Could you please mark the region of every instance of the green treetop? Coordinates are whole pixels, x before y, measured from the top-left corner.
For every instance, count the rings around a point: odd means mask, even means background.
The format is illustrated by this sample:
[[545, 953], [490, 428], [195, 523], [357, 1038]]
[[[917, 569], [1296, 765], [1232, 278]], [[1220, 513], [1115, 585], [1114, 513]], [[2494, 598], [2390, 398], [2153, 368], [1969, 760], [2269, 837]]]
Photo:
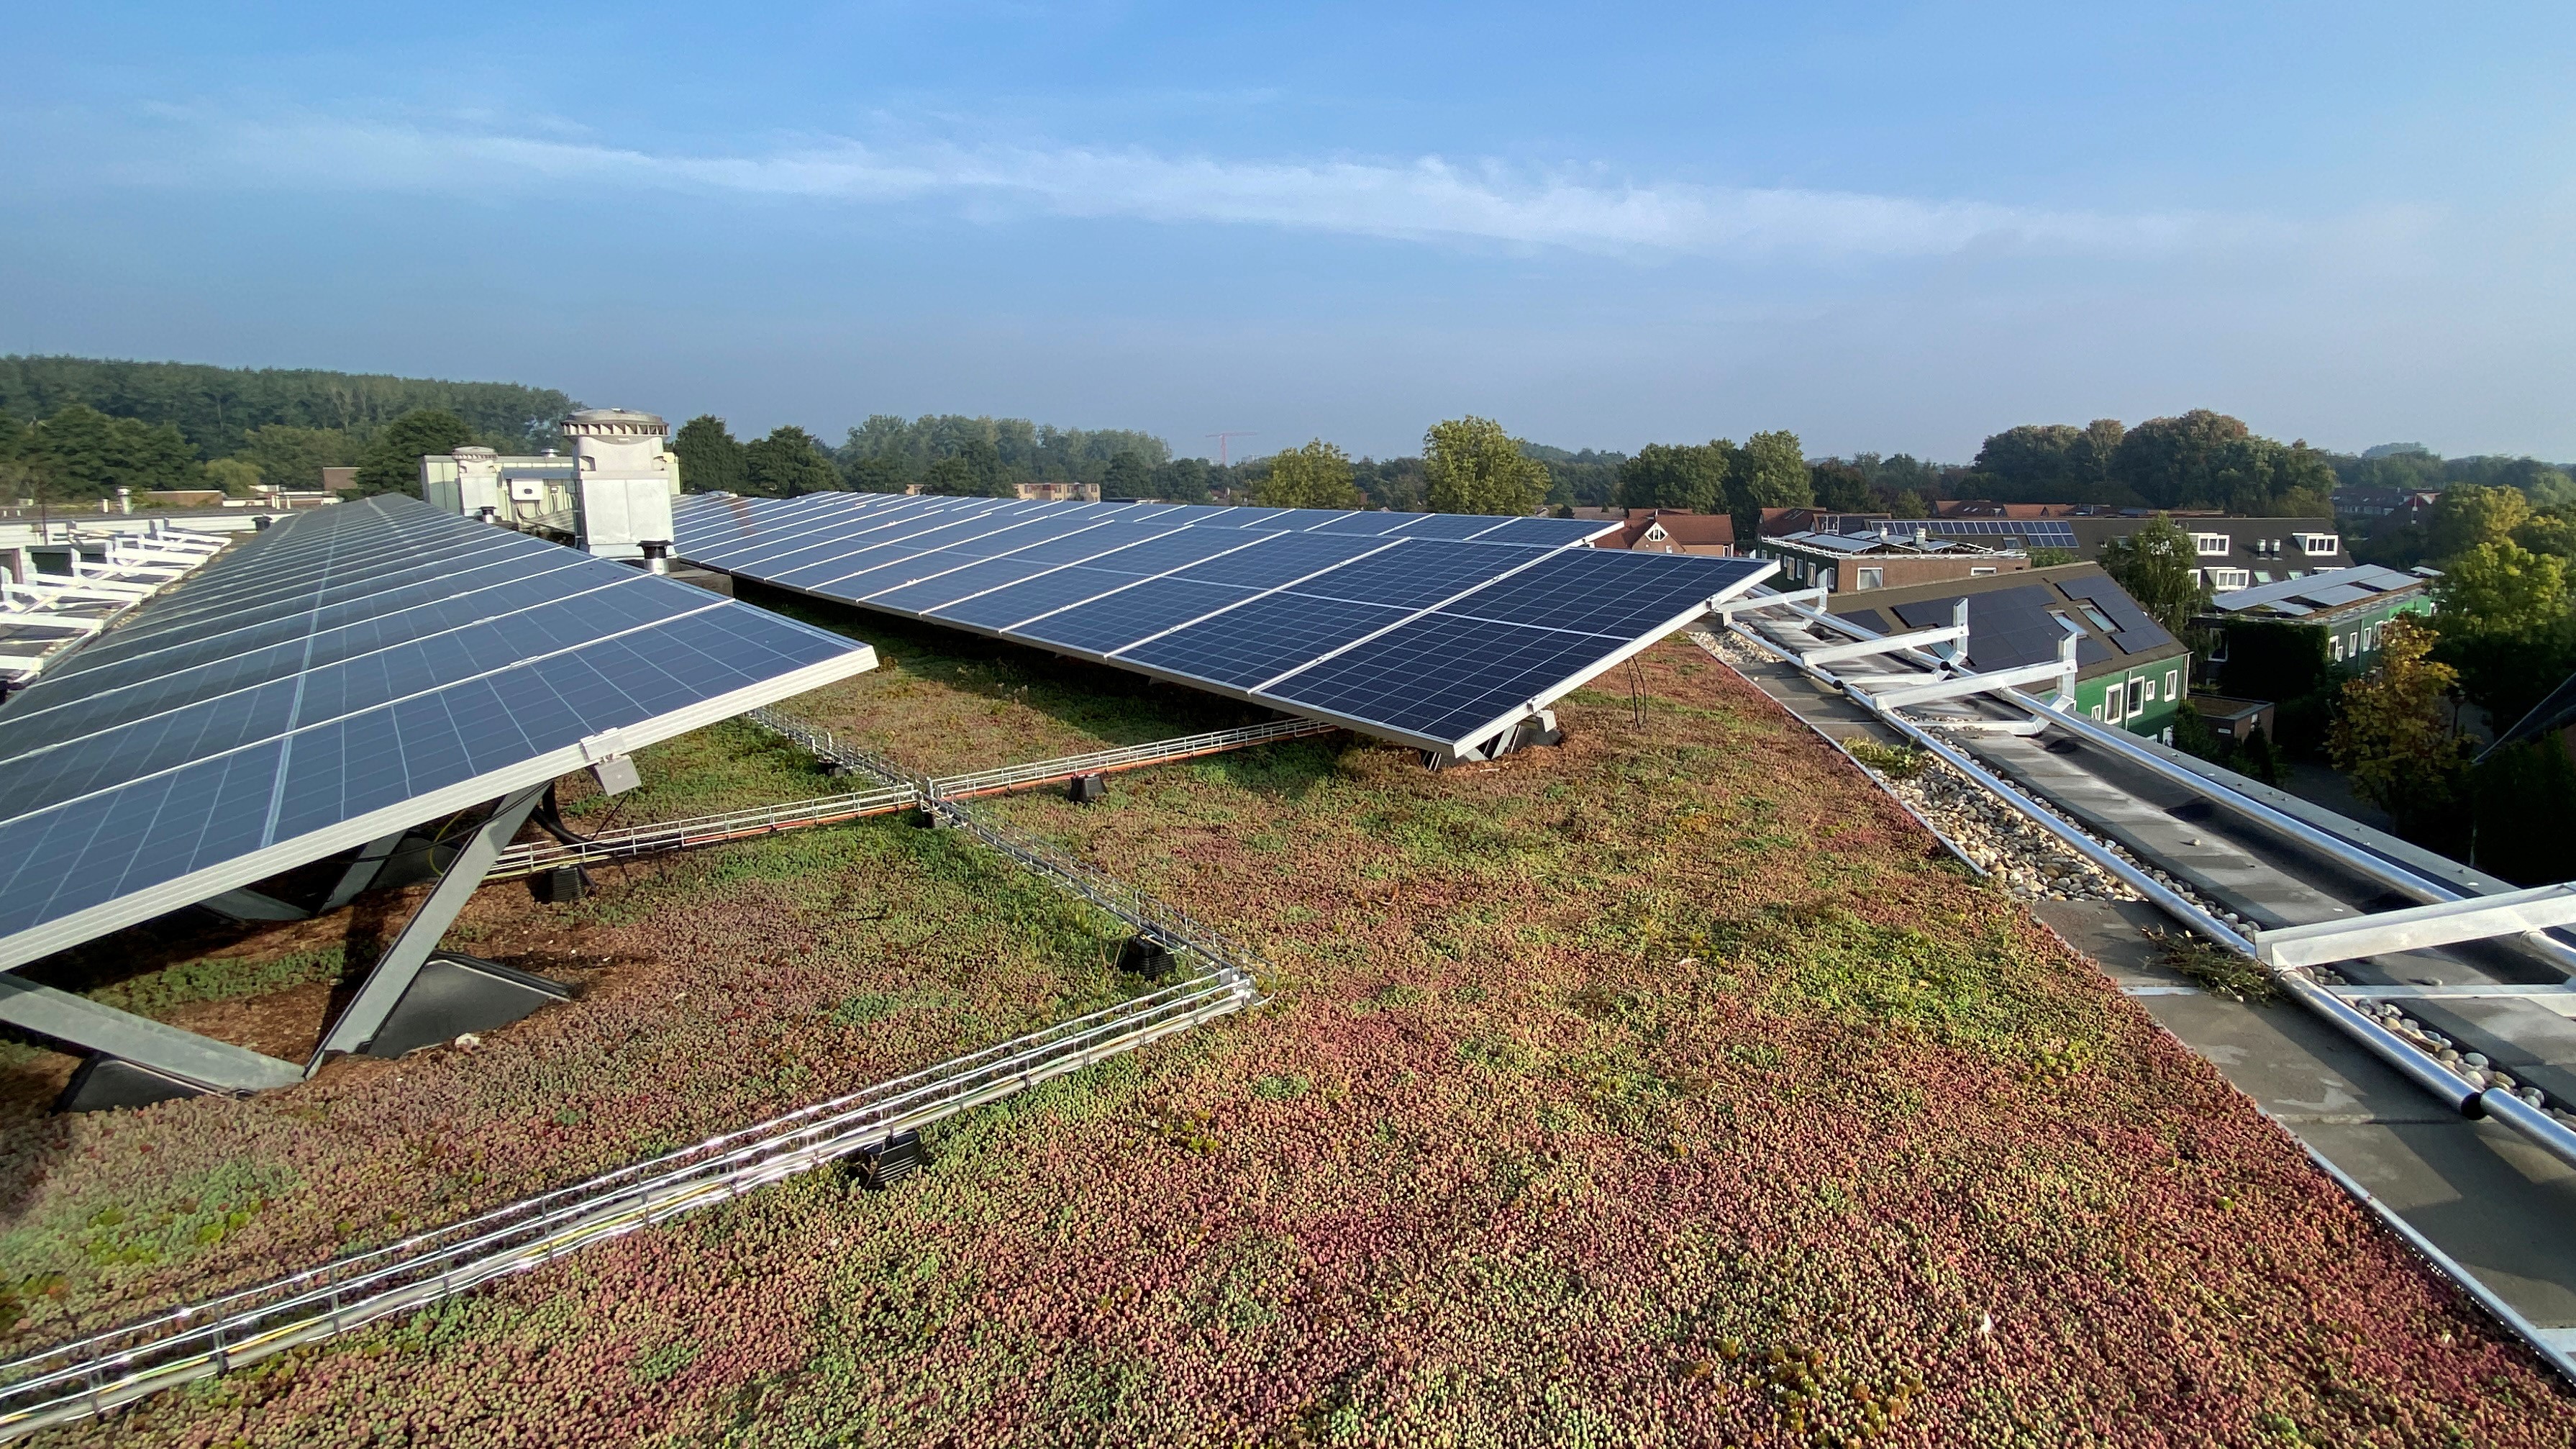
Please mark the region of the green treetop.
[[[815, 438], [800, 427], [785, 424], [764, 437], [745, 446], [743, 491], [754, 496], [793, 497], [804, 493], [835, 490], [841, 479], [830, 457]], [[684, 487], [687, 482], [687, 462], [682, 462]]]
[[357, 491], [362, 494], [404, 493], [418, 495], [421, 457], [449, 453], [474, 441], [472, 429], [456, 414], [438, 409], [416, 409], [388, 422], [368, 449], [355, 477]]
[[1725, 503], [1730, 445], [1720, 441], [1702, 445], [1647, 444], [1618, 467], [1618, 501], [1623, 507], [1680, 509], [1712, 514]]
[[2100, 551], [2100, 561], [2106, 572], [2170, 633], [2180, 636], [2189, 621], [2209, 603], [2210, 591], [2201, 580], [2193, 538], [2164, 514], [2160, 514], [2127, 538], [2107, 540]]
[[711, 415], [701, 415], [686, 422], [672, 438], [671, 450], [679, 462], [681, 484], [686, 491], [742, 493], [748, 472], [744, 446], [732, 436], [724, 419]]
[[1493, 420], [1472, 416], [1437, 423], [1425, 433], [1423, 463], [1431, 512], [1525, 516], [1536, 512], [1545, 501], [1550, 481], [1546, 464], [1525, 456], [1520, 443]]
[[1353, 480], [1354, 474], [1350, 459], [1336, 446], [1318, 438], [1297, 449], [1283, 451], [1270, 458], [1270, 472], [1254, 486], [1254, 501], [1263, 506], [1338, 509], [1358, 509], [1365, 503]]

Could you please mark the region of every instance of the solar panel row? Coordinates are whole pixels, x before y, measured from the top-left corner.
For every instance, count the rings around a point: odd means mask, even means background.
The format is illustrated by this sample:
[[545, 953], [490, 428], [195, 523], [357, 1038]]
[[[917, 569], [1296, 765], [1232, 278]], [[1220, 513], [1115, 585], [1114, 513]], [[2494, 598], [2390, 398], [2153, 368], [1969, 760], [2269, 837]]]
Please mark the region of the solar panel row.
[[765, 583], [1055, 649], [1340, 722], [1430, 748], [1467, 749], [1773, 569], [1768, 561], [1603, 551], [1578, 546], [1612, 526], [1574, 520], [818, 493], [788, 500], [691, 495], [675, 506], [675, 549], [684, 560]]
[[626, 567], [390, 496], [314, 510], [237, 546], [0, 706], [0, 968], [579, 767], [582, 741], [617, 730], [636, 746], [872, 666], [868, 646]]

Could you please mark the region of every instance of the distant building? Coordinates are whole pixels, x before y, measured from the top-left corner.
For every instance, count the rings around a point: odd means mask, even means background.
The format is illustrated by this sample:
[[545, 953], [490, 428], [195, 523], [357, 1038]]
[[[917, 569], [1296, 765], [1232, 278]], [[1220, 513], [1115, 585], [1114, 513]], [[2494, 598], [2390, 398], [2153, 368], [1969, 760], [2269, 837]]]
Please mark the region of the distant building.
[[1835, 595], [1827, 604], [1831, 612], [1883, 633], [1948, 626], [1961, 599], [1968, 603], [1968, 663], [1985, 672], [2054, 661], [2060, 638], [2078, 636], [2076, 706], [2087, 717], [2169, 741], [2174, 711], [2191, 686], [2190, 649], [2155, 622], [2097, 564], [2075, 563], [1955, 581]]
[[329, 493], [353, 491], [357, 485], [356, 480], [357, 468], [353, 466], [343, 467], [324, 467], [320, 470], [322, 475], [322, 491]]
[[1731, 556], [1736, 552], [1732, 517], [1719, 514], [1701, 514], [1686, 510], [1641, 509], [1627, 512], [1620, 531], [1594, 540], [1594, 547], [1671, 554]]
[[2208, 658], [2223, 693], [2251, 698], [2277, 700], [2296, 698], [2311, 692], [2339, 666], [2358, 663], [2379, 650], [2385, 625], [2400, 614], [2430, 615], [2434, 607], [2427, 574], [2360, 565], [2218, 593], [2196, 622], [2208, 633]]
[[1751, 554], [1779, 560], [1787, 578], [1799, 587], [1823, 587], [1835, 593], [1870, 591], [2024, 571], [2032, 565], [2026, 553], [1941, 537], [1916, 527], [1917, 519], [1901, 523], [1881, 522], [1868, 531], [1844, 532], [1817, 530], [1763, 536], [1752, 545]]
[[[2104, 543], [2134, 534], [2158, 516], [2157, 511], [2064, 504], [2000, 504], [1975, 500], [1944, 502], [1941, 517], [1901, 520], [1882, 514], [1837, 513], [1813, 508], [1764, 508], [1760, 525], [1763, 538], [1801, 532], [1858, 533], [1885, 527], [2004, 550], [2056, 549], [2079, 561], [2098, 561]], [[2324, 518], [2248, 518], [2215, 514], [2169, 512], [2174, 525], [2192, 536], [2203, 577], [2216, 590], [2236, 589], [2348, 566], [2352, 562], [2335, 521]]]
[[1100, 488], [1097, 484], [1060, 481], [1021, 482], [1015, 485], [1015, 496], [1022, 500], [1099, 502], [1101, 497]]
[[2408, 488], [2351, 486], [2334, 489], [2332, 500], [2338, 519], [2374, 524], [2381, 520], [2394, 518], [2399, 525], [2422, 521], [2438, 501], [2442, 490], [2431, 488]]

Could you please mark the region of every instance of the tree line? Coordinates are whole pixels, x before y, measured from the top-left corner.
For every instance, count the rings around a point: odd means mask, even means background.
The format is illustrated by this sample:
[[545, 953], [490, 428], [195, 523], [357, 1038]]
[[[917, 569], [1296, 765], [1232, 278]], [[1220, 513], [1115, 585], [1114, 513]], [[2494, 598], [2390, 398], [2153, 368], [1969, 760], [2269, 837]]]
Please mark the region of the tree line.
[[216, 488], [243, 496], [264, 485], [315, 489], [325, 467], [358, 466], [363, 488], [416, 487], [418, 456], [475, 441], [514, 454], [560, 445], [555, 426], [579, 404], [560, 391], [497, 383], [469, 383], [316, 370], [247, 369], [50, 356], [0, 356], [0, 494], [76, 504], [109, 496], [120, 486], [137, 490]]

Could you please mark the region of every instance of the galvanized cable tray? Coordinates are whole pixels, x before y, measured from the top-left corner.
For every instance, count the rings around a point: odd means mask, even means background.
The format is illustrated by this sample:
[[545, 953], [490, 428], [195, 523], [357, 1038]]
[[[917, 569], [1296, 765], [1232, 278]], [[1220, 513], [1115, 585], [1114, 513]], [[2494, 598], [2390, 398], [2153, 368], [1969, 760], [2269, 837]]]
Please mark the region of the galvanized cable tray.
[[15, 1438], [450, 1297], [492, 1279], [540, 1266], [571, 1250], [741, 1194], [1250, 1005], [1259, 997], [1248, 975], [1222, 965], [1194, 978], [948, 1062], [327, 1265], [0, 1365], [0, 1439]]
[[889, 787], [832, 800], [887, 802], [886, 810], [915, 807], [1045, 875], [1152, 939], [1199, 958], [1206, 968], [1181, 982], [944, 1063], [301, 1273], [0, 1364], [0, 1440], [13, 1439], [454, 1296], [493, 1279], [544, 1265], [564, 1253], [740, 1194], [1259, 1002], [1261, 957], [1202, 923], [1035, 839], [981, 819], [926, 778], [765, 708], [754, 720], [826, 759], [888, 779]]
[[575, 843], [545, 840], [514, 845], [501, 853], [485, 880], [507, 880], [561, 868], [598, 864], [832, 824], [914, 808], [918, 793], [909, 786], [891, 786], [667, 822], [645, 824], [600, 834]]

